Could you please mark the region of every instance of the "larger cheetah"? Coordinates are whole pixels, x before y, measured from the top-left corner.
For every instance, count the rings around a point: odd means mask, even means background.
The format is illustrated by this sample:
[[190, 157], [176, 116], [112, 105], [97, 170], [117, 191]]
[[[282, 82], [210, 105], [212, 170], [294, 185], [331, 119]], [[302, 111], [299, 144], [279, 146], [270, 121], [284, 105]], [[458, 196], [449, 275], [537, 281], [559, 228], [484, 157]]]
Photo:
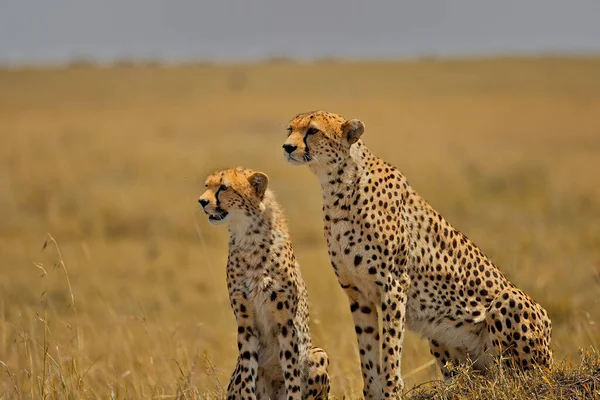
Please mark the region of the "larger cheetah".
[[229, 251], [227, 267], [227, 284], [231, 305], [237, 321], [239, 354], [236, 367], [228, 386], [227, 399], [261, 399], [284, 400], [318, 398], [326, 399], [329, 391], [328, 360], [327, 354], [322, 349], [312, 346], [309, 328], [309, 318], [306, 289], [293, 250], [284, 216], [271, 191], [267, 189], [268, 177], [263, 173], [241, 168], [231, 168], [216, 172], [206, 179], [207, 190], [198, 199], [211, 224], [227, 224], [230, 232]]
[[[288, 137], [283, 145], [285, 158], [292, 164], [306, 164], [318, 178], [322, 191], [325, 235], [331, 262], [340, 284], [349, 299], [360, 352], [365, 397], [371, 399], [400, 397], [403, 387], [400, 365], [405, 326], [429, 339], [430, 349], [446, 379], [451, 378], [447, 363], [459, 363], [471, 359], [476, 368], [484, 369], [499, 353], [510, 357], [517, 365], [526, 369], [535, 363], [550, 367], [552, 356], [550, 347], [551, 322], [545, 310], [526, 294], [514, 286], [475, 244], [450, 224], [411, 187], [399, 170], [371, 153], [360, 138], [364, 131], [364, 124], [358, 119], [347, 120], [333, 113], [316, 111], [297, 115], [288, 125]], [[378, 321], [378, 312], [382, 315], [381, 342]]]

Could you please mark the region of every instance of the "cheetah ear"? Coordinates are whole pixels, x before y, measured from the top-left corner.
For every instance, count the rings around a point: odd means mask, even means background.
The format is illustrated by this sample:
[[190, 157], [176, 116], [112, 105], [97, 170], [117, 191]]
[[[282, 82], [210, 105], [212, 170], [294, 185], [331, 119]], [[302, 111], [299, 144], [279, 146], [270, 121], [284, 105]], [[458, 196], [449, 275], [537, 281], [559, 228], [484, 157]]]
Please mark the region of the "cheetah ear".
[[343, 136], [345, 138], [349, 145], [351, 145], [358, 141], [361, 135], [363, 134], [365, 127], [364, 123], [358, 119], [352, 119], [344, 122], [341, 127]]
[[267, 175], [261, 172], [256, 172], [247, 178], [250, 184], [254, 190], [259, 199], [262, 200], [268, 185], [269, 179]]

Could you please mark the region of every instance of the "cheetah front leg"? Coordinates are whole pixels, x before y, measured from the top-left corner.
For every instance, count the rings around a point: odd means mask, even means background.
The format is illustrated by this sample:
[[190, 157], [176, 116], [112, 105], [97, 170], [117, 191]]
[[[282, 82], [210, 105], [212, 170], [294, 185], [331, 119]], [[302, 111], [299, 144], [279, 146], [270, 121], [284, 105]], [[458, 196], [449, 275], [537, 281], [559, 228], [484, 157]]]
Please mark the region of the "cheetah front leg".
[[228, 399], [245, 399], [256, 400], [256, 386], [258, 370], [258, 356], [259, 340], [251, 320], [249, 304], [243, 295], [234, 296], [232, 303], [238, 326], [238, 344], [239, 353], [236, 368], [229, 384], [227, 396]]
[[240, 389], [242, 378], [242, 371], [240, 365], [240, 357], [238, 356], [235, 369], [231, 376], [229, 383], [227, 387], [227, 400], [236, 400], [242, 398], [241, 389]]
[[253, 334], [252, 327], [240, 325], [238, 328], [238, 343], [239, 353], [237, 365], [228, 387], [227, 399], [256, 399], [256, 385], [258, 365], [258, 338]]
[[289, 318], [284, 324], [280, 324], [278, 338], [280, 349], [280, 363], [283, 373], [285, 382], [286, 396], [287, 400], [302, 400], [301, 381], [302, 377], [301, 370], [301, 365], [298, 352], [300, 346], [297, 329], [294, 323], [293, 319]]
[[279, 344], [280, 351], [279, 352], [280, 364], [283, 374], [285, 384], [286, 400], [298, 400], [302, 399], [302, 391], [301, 386], [303, 377], [302, 370], [302, 363], [303, 357], [307, 355], [300, 352], [305, 352], [307, 348], [302, 348], [299, 338], [298, 329], [294, 321], [297, 311], [297, 288], [293, 282], [287, 282], [290, 291], [273, 292], [271, 296], [271, 303], [278, 326], [278, 332], [277, 337]]
[[328, 373], [329, 360], [328, 356], [324, 350], [317, 347], [311, 346], [308, 350], [308, 367], [307, 382], [305, 396], [306, 399], [310, 399], [327, 400], [330, 389], [330, 381]]
[[366, 400], [374, 399], [378, 400], [382, 398], [382, 390], [380, 376], [380, 340], [377, 308], [374, 303], [370, 302], [356, 287], [352, 286], [347, 287], [343, 286], [346, 294], [349, 300], [352, 315], [355, 326], [361, 362], [361, 366], [363, 378], [363, 394]]
[[384, 397], [387, 398], [397, 399], [401, 398], [404, 384], [401, 375], [401, 358], [405, 327], [407, 298], [406, 291], [408, 284], [408, 274], [403, 274], [400, 279], [396, 279], [389, 277], [383, 293], [381, 306], [382, 314], [382, 340], [383, 372], [382, 381], [384, 385]]

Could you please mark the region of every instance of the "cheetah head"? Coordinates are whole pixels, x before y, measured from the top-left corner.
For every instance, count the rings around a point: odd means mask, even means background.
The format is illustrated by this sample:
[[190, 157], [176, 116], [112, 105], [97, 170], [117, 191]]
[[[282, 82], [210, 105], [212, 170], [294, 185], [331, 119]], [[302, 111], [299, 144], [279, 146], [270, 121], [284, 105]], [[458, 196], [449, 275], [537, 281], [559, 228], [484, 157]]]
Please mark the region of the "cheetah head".
[[265, 207], [263, 203], [268, 184], [268, 178], [266, 174], [248, 169], [237, 167], [218, 171], [208, 176], [205, 182], [206, 191], [200, 196], [198, 201], [211, 224], [215, 225], [238, 222], [243, 219], [264, 211]]
[[291, 120], [287, 128], [288, 136], [283, 145], [284, 155], [287, 161], [295, 165], [306, 164], [317, 166], [335, 165], [349, 156], [351, 146], [359, 140], [365, 129], [364, 123], [357, 119], [347, 120], [339, 115], [322, 111], [315, 111], [299, 114]]

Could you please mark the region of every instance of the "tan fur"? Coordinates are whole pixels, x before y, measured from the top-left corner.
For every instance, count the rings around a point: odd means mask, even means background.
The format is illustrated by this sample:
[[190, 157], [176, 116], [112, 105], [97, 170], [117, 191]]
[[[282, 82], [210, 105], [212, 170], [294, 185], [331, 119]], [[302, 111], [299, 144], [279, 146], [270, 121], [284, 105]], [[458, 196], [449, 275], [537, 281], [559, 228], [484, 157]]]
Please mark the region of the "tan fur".
[[206, 180], [207, 189], [198, 200], [213, 224], [227, 223], [230, 233], [227, 282], [231, 305], [237, 321], [239, 357], [228, 386], [227, 399], [298, 399], [327, 398], [329, 390], [329, 379], [327, 371], [329, 361], [325, 351], [312, 345], [310, 336], [307, 292], [293, 250], [284, 216], [272, 193], [268, 188], [268, 177], [263, 173], [241, 168], [231, 168], [211, 174]]
[[[451, 378], [447, 363], [461, 363], [469, 359], [475, 362], [475, 367], [485, 370], [495, 355], [502, 353], [515, 365], [527, 369], [534, 363], [549, 367], [552, 361], [551, 342], [551, 322], [545, 310], [526, 294], [514, 286], [476, 245], [448, 222], [412, 188], [398, 169], [372, 154], [359, 137], [365, 130], [364, 124], [358, 120], [347, 120], [339, 115], [322, 111], [298, 114], [289, 124], [284, 154], [290, 163], [306, 164], [319, 179], [322, 190], [325, 235], [332, 265], [340, 283], [349, 299], [360, 350], [365, 396], [370, 399], [399, 398], [403, 388], [400, 365], [405, 326], [430, 340], [430, 349], [446, 379]], [[381, 338], [379, 333], [378, 312], [382, 316]]]

